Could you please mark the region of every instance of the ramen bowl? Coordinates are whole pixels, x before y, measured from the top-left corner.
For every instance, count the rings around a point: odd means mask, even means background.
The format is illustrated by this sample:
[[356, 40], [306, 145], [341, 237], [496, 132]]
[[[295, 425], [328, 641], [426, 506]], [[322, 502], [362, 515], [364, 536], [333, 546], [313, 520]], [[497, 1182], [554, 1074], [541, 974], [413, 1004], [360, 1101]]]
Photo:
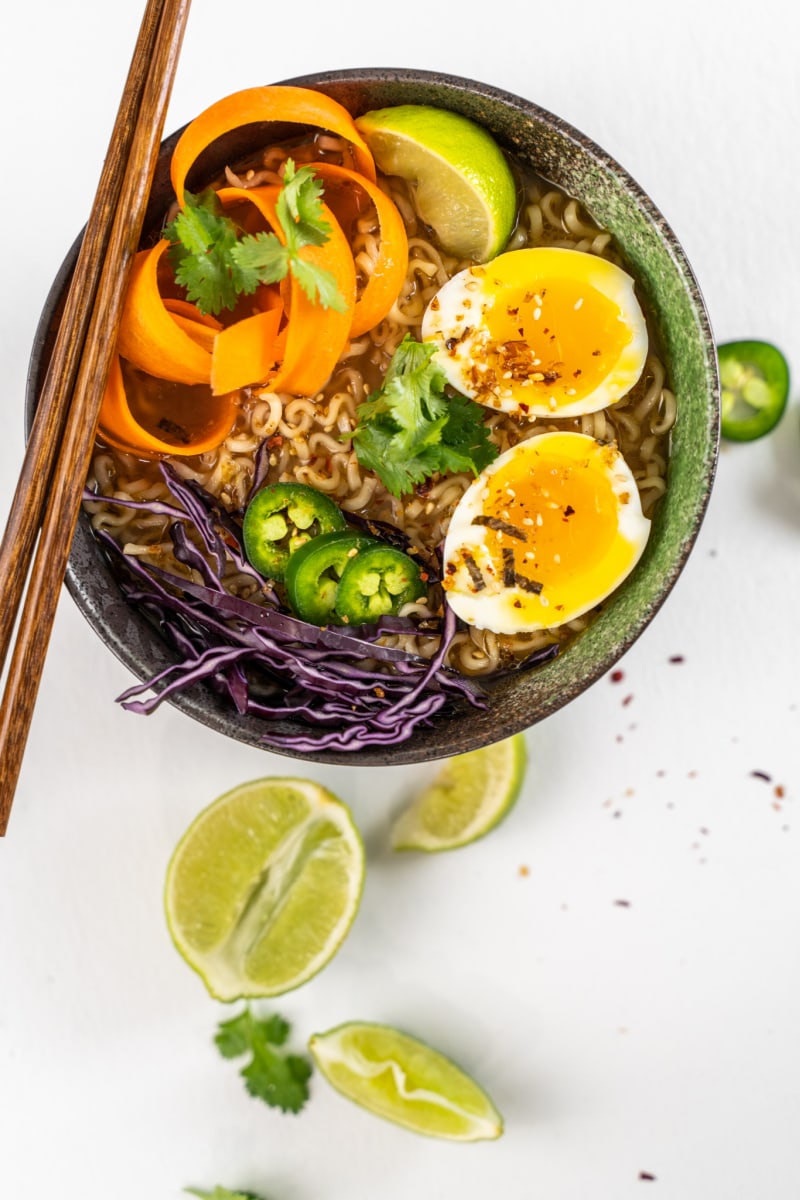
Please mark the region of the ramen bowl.
[[[387, 765], [432, 760], [475, 749], [530, 727], [568, 704], [604, 675], [646, 629], [673, 588], [693, 547], [708, 503], [717, 460], [719, 411], [716, 355], [710, 324], [699, 288], [682, 248], [656, 206], [624, 169], [589, 138], [534, 103], [477, 81], [415, 70], [359, 69], [310, 75], [282, 82], [325, 91], [356, 116], [373, 109], [402, 104], [427, 104], [461, 113], [488, 129], [502, 148], [582, 203], [594, 219], [614, 237], [647, 308], [677, 402], [678, 417], [672, 431], [666, 493], [657, 504], [646, 549], [636, 567], [583, 632], [561, 654], [537, 667], [506, 673], [490, 686], [488, 707], [446, 706], [404, 742], [354, 751], [279, 749], [285, 755], [338, 764]], [[139, 681], [150, 679], [175, 661], [174, 653], [145, 616], [127, 603], [85, 514], [80, 515], [66, 574], [66, 587], [94, 630]], [[222, 735], [273, 751], [264, 720], [236, 712], [228, 699], [198, 683], [168, 700], [183, 713]], [[80, 241], [79, 237], [56, 277], [38, 327], [30, 365], [27, 402], [29, 424], [40, 392]], [[208, 178], [264, 141], [264, 130], [249, 125], [215, 142], [206, 155]], [[163, 144], [144, 228], [157, 229], [172, 199], [168, 162], [180, 130]], [[280, 730], [301, 732], [299, 722], [280, 721]]]

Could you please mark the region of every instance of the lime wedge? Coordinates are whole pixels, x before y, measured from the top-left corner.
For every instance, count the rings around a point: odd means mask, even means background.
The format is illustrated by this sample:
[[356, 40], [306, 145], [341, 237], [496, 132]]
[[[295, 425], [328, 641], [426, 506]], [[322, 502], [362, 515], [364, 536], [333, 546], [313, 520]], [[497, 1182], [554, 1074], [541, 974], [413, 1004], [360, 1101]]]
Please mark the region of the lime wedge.
[[516, 734], [510, 738], [447, 760], [434, 780], [399, 818], [392, 831], [392, 845], [395, 850], [421, 850], [431, 852], [453, 849], [466, 845], [485, 835], [500, 822], [513, 805], [519, 793], [526, 767], [527, 757], [524, 735]]
[[434, 230], [443, 248], [453, 256], [483, 263], [497, 255], [504, 247], [514, 227], [517, 207], [517, 191], [514, 176], [502, 151], [486, 130], [460, 114], [426, 105], [403, 105], [369, 112], [356, 119], [356, 125], [366, 141], [381, 171], [388, 175], [398, 175], [414, 186], [416, 203], [421, 218]]
[[352, 1021], [311, 1037], [309, 1049], [322, 1075], [342, 1094], [370, 1112], [420, 1134], [466, 1142], [499, 1137], [503, 1130], [502, 1118], [484, 1090], [449, 1059], [426, 1044], [388, 1026]]
[[190, 966], [201, 975], [211, 995], [220, 1000], [278, 995], [305, 983], [332, 958], [348, 932], [358, 908], [364, 877], [364, 848], [347, 806], [324, 788], [311, 781], [294, 778], [265, 778], [244, 784], [224, 794], [198, 815], [176, 847], [166, 872], [165, 907], [168, 926], [175, 945]]

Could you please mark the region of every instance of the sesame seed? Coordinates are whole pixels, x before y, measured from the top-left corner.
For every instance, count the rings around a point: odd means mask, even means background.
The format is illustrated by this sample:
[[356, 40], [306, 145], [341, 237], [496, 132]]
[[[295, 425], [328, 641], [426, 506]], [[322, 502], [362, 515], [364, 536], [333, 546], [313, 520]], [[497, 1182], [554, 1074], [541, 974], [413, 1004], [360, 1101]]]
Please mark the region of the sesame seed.
[[580, 309], [582, 307], [583, 303], [583, 298], [579, 298], [577, 302], [575, 303], [574, 308], [576, 311]]
[[537, 321], [541, 318], [542, 312], [541, 307], [536, 307], [533, 312], [533, 319]]

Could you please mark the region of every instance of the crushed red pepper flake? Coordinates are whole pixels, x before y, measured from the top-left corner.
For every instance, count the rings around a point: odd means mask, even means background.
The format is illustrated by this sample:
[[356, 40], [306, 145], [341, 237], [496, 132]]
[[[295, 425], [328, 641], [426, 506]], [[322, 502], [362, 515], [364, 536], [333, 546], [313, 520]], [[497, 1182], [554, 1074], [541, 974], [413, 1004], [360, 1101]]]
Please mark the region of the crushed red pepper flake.
[[638, 1176], [639, 1180], [646, 1181], [656, 1181], [656, 1176], [648, 1172], [644, 1171], [640, 1171]]
[[621, 682], [625, 678], [624, 673], [621, 669], [618, 669], [611, 672], [610, 678], [611, 682], [616, 683]]
[[668, 662], [672, 664], [680, 664], [685, 662], [685, 657], [681, 654], [676, 654], [669, 657]]
[[776, 785], [774, 789], [774, 794], [779, 800], [785, 796], [785, 788], [781, 785]]
[[628, 694], [623, 698], [622, 702], [621, 702], [623, 706], [628, 706], [632, 702], [634, 698], [632, 694]]

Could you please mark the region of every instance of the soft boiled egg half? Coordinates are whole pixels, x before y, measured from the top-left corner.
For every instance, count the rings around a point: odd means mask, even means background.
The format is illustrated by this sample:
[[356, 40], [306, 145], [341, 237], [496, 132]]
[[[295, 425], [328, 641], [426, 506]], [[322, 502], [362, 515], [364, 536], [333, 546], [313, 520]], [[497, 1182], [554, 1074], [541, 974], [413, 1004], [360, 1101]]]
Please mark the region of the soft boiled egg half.
[[645, 320], [630, 276], [615, 264], [587, 252], [542, 246], [505, 252], [487, 264], [471, 266], [448, 281], [431, 300], [422, 323], [422, 338], [437, 344], [435, 359], [454, 388], [488, 407], [517, 416], [568, 417], [597, 411], [620, 400], [640, 378], [647, 356], [648, 340]]
[[595, 608], [625, 579], [642, 555], [651, 524], [643, 515], [635, 478], [616, 446], [579, 433], [559, 431], [533, 436], [503, 453], [470, 485], [455, 508], [445, 541], [443, 583], [450, 606], [467, 624], [505, 634], [557, 627]]

